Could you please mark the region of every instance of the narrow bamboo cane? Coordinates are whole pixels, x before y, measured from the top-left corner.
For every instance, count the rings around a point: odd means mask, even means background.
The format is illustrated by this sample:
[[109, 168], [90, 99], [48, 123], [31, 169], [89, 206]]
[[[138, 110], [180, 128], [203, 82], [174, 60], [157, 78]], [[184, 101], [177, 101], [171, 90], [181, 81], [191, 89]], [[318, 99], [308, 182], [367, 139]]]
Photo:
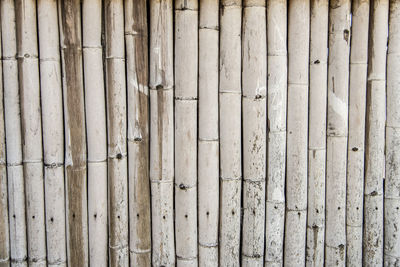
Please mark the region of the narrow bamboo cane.
[[241, 32], [242, 4], [241, 0], [222, 0], [220, 8], [220, 57], [219, 64], [220, 68], [219, 93], [220, 135], [220, 229], [219, 238], [220, 242], [219, 259], [220, 266], [240, 266], [240, 260], [241, 206], [241, 187], [242, 179], [241, 156], [241, 85]]
[[178, 0], [175, 3], [175, 47], [174, 51], [175, 59], [174, 63], [175, 71], [175, 96], [174, 101], [175, 107], [174, 111], [175, 119], [175, 224], [176, 246], [176, 256], [177, 266], [197, 266], [198, 262], [197, 257], [198, 246], [197, 241], [197, 108], [198, 94], [197, 90], [198, 72], [198, 0], [192, 0], [184, 1]]
[[152, 264], [156, 266], [175, 266], [175, 250], [173, 200], [174, 162], [174, 147], [173, 88], [174, 84], [173, 69], [173, 0], [150, 0], [150, 49], [150, 164], [150, 173], [152, 204]]
[[284, 264], [290, 266], [305, 266], [306, 230], [307, 200], [307, 139], [308, 117], [308, 84], [309, 38], [309, 31], [310, 5], [309, 0], [294, 0], [289, 2], [288, 21], [288, 90], [287, 129], [288, 133], [287, 138], [287, 160], [286, 189], [286, 211]]
[[267, 1], [267, 43], [268, 54], [267, 58], [268, 66], [268, 101], [267, 106], [268, 118], [267, 122], [268, 130], [268, 144], [267, 171], [268, 175], [266, 197], [265, 264], [269, 266], [283, 266], [283, 260], [284, 222], [285, 214], [285, 183], [286, 149], [286, 121], [287, 85], [287, 1], [275, 0]]
[[386, 99], [387, 103], [386, 144], [386, 176], [385, 180], [384, 219], [384, 266], [395, 266], [399, 264], [400, 260], [400, 239], [398, 225], [400, 225], [400, 170], [400, 156], [399, 152], [400, 140], [400, 109], [399, 105], [400, 95], [399, 88], [400, 78], [399, 74], [400, 66], [400, 1], [396, 0], [390, 1], [389, 26], [389, 38], [387, 60], [387, 95]]
[[388, 18], [389, 0], [376, 0], [371, 2], [371, 10], [369, 30], [368, 65], [368, 83], [367, 90], [365, 144], [366, 148], [365, 157], [364, 217], [363, 258], [363, 264], [366, 266], [382, 266], [383, 262], [383, 239], [384, 235], [383, 230], [383, 183], [385, 175], [385, 134], [386, 112], [386, 56], [388, 29]]
[[[0, 266], [3, 267], [9, 266], [10, 262], [10, 257], [9, 252], [10, 248], [9, 243], [10, 242], [9, 235], [8, 207], [7, 179], [6, 160], [6, 152], [5, 133], [4, 110], [4, 93], [3, 78], [2, 61], [3, 63], [2, 52], [0, 48]], [[1, 25], [0, 27], [0, 44], [1, 42]]]
[[130, 220], [129, 224], [130, 232], [130, 263], [132, 267], [137, 266], [151, 266], [151, 228], [150, 197], [149, 172], [149, 106], [148, 83], [148, 36], [147, 13], [147, 0], [135, 1], [130, 0], [124, 2], [125, 14], [125, 38], [127, 65], [128, 114], [128, 132], [129, 196], [129, 208]]
[[8, 185], [8, 200], [10, 247], [10, 261], [12, 266], [27, 266], [26, 222], [25, 205], [25, 195], [22, 160], [22, 147], [21, 126], [18, 77], [18, 69], [16, 56], [17, 52], [16, 35], [15, 8], [13, 0], [5, 0], [0, 2], [1, 6], [1, 16], [2, 59], [4, 98], [4, 112], [5, 126], [7, 167]]
[[309, 61], [310, 67], [309, 111], [308, 146], [308, 205], [307, 228], [306, 266], [323, 266], [324, 262], [325, 220], [325, 200], [326, 148], [326, 121], [327, 99], [327, 88], [328, 26], [328, 21], [329, 1], [321, 1], [316, 0], [311, 1], [310, 42], [310, 57]]
[[61, 78], [61, 72], [59, 46], [59, 38], [57, 1], [43, 0], [38, 0], [38, 20], [39, 38], [41, 101], [42, 107], [43, 137], [44, 162], [45, 194], [47, 256], [48, 264], [52, 266], [66, 266], [65, 200], [64, 175], [64, 145], [62, 91]]
[[219, 1], [211, 0], [200, 0], [199, 37], [199, 103], [198, 156], [198, 226], [199, 266], [206, 267], [218, 266], [218, 233], [219, 211], [219, 142], [218, 119], [218, 89], [219, 37]]
[[349, 123], [347, 159], [347, 170], [346, 233], [346, 240], [347, 244], [346, 257], [346, 264], [349, 266], [362, 266], [363, 205], [364, 169], [365, 112], [366, 98], [367, 72], [368, 40], [369, 1], [357, 0], [352, 2], [352, 20], [350, 61], [349, 104]]
[[127, 133], [126, 102], [125, 61], [124, 32], [123, 5], [123, 0], [109, 0], [105, 2], [105, 25], [106, 47], [106, 78], [107, 100], [108, 140], [108, 167], [109, 187], [109, 247], [110, 259], [109, 261], [111, 266], [127, 266], [129, 262], [129, 258], [128, 243], [129, 239], [128, 224], [128, 188], [127, 165]]
[[325, 253], [325, 263], [329, 265], [335, 265], [344, 266], [346, 257], [346, 220], [345, 216], [346, 212], [346, 169], [348, 125], [348, 93], [349, 71], [350, 17], [350, 0], [330, 1], [329, 18], [329, 50], [328, 73], [328, 96], [327, 129], [326, 190], [326, 230]]
[[42, 129], [41, 116], [40, 93], [39, 72], [36, 11], [36, 1], [32, 0], [28, 1], [23, 1], [19, 0], [15, 1], [16, 9], [17, 33], [17, 52], [19, 75], [19, 82], [21, 106], [22, 133], [23, 143], [23, 157], [26, 199], [27, 238], [28, 248], [28, 261], [30, 266], [46, 266], [46, 242], [45, 219], [44, 196], [43, 162], [42, 145]]
[[82, 4], [83, 61], [85, 96], [85, 105], [87, 134], [88, 172], [88, 206], [89, 258], [90, 264], [94, 266], [107, 266], [108, 262], [108, 252], [107, 203], [107, 136], [106, 121], [105, 98], [101, 39], [102, 31], [102, 1], [98, 0], [84, 0]]
[[88, 266], [88, 234], [87, 201], [86, 137], [85, 124], [84, 97], [81, 43], [81, 13], [79, 0], [66, 0], [64, 1], [59, 1], [59, 11], [60, 17], [59, 21], [61, 38], [63, 81], [64, 116], [65, 130], [65, 169], [66, 191], [66, 212], [67, 234], [67, 247], [68, 265], [73, 266]]
[[242, 266], [263, 266], [264, 260], [265, 206], [266, 154], [266, 122], [267, 66], [266, 11], [265, 4], [265, 0], [244, 0], [243, 5], [242, 48], [242, 76], [243, 92], [242, 99], [243, 111], [242, 115], [243, 123], [243, 216], [242, 231], [243, 235], [241, 252], [242, 260]]

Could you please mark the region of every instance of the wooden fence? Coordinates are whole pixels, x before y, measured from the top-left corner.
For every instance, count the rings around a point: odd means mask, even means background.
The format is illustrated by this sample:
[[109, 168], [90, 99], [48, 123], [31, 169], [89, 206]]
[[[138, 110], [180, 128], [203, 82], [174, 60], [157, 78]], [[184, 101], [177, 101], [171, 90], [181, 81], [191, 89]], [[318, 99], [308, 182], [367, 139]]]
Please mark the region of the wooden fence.
[[400, 0], [104, 0], [0, 0], [1, 49], [0, 82], [0, 266], [233, 266], [400, 266]]

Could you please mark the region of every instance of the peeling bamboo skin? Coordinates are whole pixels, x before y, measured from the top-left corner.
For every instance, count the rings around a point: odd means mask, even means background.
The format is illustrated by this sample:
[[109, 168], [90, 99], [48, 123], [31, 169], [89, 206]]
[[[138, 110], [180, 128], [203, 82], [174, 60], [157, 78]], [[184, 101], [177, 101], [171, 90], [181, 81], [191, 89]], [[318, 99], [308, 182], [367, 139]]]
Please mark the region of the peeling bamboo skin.
[[130, 208], [129, 210], [130, 218], [130, 266], [151, 266], [151, 228], [149, 166], [149, 105], [148, 82], [148, 52], [147, 0], [140, 1], [124, 1], [125, 17], [125, 42], [127, 54], [127, 78], [128, 100], [128, 160]]
[[287, 158], [286, 162], [287, 166], [286, 181], [286, 212], [284, 264], [288, 266], [304, 266], [305, 262], [306, 232], [307, 194], [307, 139], [308, 117], [308, 83], [309, 32], [310, 4], [308, 0], [295, 0], [289, 2], [288, 19], [288, 88], [287, 103], [288, 107], [287, 114]]
[[87, 159], [84, 102], [82, 63], [81, 24], [81, 18], [80, 1], [76, 0], [70, 0], [68, 1], [60, 1], [59, 5], [61, 41], [63, 80], [64, 117], [65, 129], [65, 164], [66, 198], [67, 246], [67, 257], [69, 265], [74, 266], [88, 266], [88, 229], [87, 206], [87, 174], [86, 167]]
[[218, 125], [219, 121], [218, 110], [219, 47], [219, 1], [209, 0], [200, 0], [199, 5], [199, 81], [198, 88], [199, 92], [198, 123], [198, 242], [199, 266], [204, 267], [218, 266], [218, 248], [219, 198], [219, 136]]
[[371, 1], [371, 11], [369, 33], [370, 40], [369, 45], [367, 98], [366, 109], [366, 120], [365, 143], [366, 147], [365, 156], [365, 176], [364, 199], [364, 221], [363, 264], [366, 266], [381, 266], [383, 263], [383, 238], [384, 234], [383, 229], [383, 183], [385, 175], [385, 134], [386, 112], [386, 50], [388, 31], [388, 19], [389, 1]]
[[329, 1], [317, 1], [311, 1], [310, 44], [310, 57], [309, 61], [310, 67], [309, 112], [308, 158], [308, 204], [307, 229], [306, 266], [322, 266], [324, 262], [325, 222], [325, 189], [326, 159], [326, 125], [327, 95], [327, 71], [328, 43], [328, 21]]
[[253, 3], [253, 1], [244, 1], [242, 29], [242, 60], [243, 68], [242, 72], [243, 94], [242, 102], [243, 108], [242, 116], [243, 122], [243, 216], [242, 231], [243, 235], [241, 252], [243, 266], [263, 266], [264, 258], [265, 205], [266, 155], [266, 101], [267, 85], [266, 77], [267, 73], [266, 58], [267, 51], [266, 28], [266, 14], [265, 1], [258, 1], [261, 3]]
[[174, 87], [173, 64], [173, 4], [171, 0], [150, 0], [150, 32], [154, 33], [150, 38], [150, 74], [149, 78], [150, 100], [150, 173], [152, 204], [152, 264], [155, 266], [175, 266], [175, 247], [173, 202], [174, 162], [174, 124], [173, 105]]
[[[2, 61], [3, 61], [1, 48], [0, 50], [0, 91], [0, 132], [0, 266], [9, 266], [10, 260], [9, 250], [10, 250], [9, 244], [10, 240], [9, 231], [8, 204], [7, 182], [6, 155], [6, 146], [5, 139], [6, 135], [5, 131], [4, 110], [4, 93], [3, 80]], [[0, 44], [1, 42], [1, 25], [0, 27]]]
[[399, 62], [400, 56], [399, 52], [400, 36], [400, 1], [390, 1], [389, 18], [389, 33], [387, 63], [387, 106], [386, 111], [387, 115], [386, 130], [386, 168], [384, 210], [384, 266], [397, 266], [400, 262], [400, 240], [398, 230], [398, 226], [400, 222], [400, 214], [399, 210], [400, 202], [400, 193], [399, 189], [400, 183], [399, 174], [400, 155], [396, 147], [400, 146], [400, 111], [398, 106], [400, 95], [398, 91], [400, 80], [398, 75], [400, 67]]
[[346, 262], [346, 194], [346, 166], [347, 152], [348, 130], [348, 88], [349, 76], [348, 72], [349, 68], [350, 16], [350, 1], [344, 0], [342, 1], [331, 1], [329, 8], [329, 48], [328, 71], [328, 83], [327, 136], [326, 177], [326, 209], [325, 264], [340, 266], [344, 266]]
[[103, 69], [103, 56], [101, 40], [102, 32], [102, 1], [96, 0], [84, 0], [82, 4], [83, 60], [85, 94], [86, 130], [87, 134], [88, 172], [88, 219], [89, 237], [88, 241], [89, 251], [89, 260], [91, 265], [96, 266], [107, 266], [108, 262], [108, 231], [107, 218], [108, 214], [107, 209], [107, 137], [104, 82]]
[[267, 1], [267, 51], [268, 73], [268, 89], [267, 94], [268, 98], [267, 109], [268, 117], [267, 122], [268, 132], [267, 165], [266, 214], [265, 239], [265, 264], [273, 266], [283, 266], [284, 221], [285, 217], [285, 182], [286, 160], [286, 124], [287, 90], [287, 1], [275, 0]]
[[346, 266], [362, 266], [363, 213], [364, 162], [365, 119], [367, 75], [368, 43], [369, 11], [369, 1], [358, 0], [352, 2], [352, 21], [351, 40], [350, 63], [349, 100], [349, 124], [347, 162], [346, 226], [346, 240], [347, 244], [346, 255]]
[[242, 159], [241, 152], [241, 31], [242, 11], [241, 0], [223, 0], [220, 6], [220, 46], [219, 73], [220, 77], [219, 84], [219, 113], [220, 119], [219, 123], [220, 131], [220, 198], [219, 259], [220, 266], [240, 266], [240, 258], [241, 206], [241, 192], [242, 174], [241, 163]]

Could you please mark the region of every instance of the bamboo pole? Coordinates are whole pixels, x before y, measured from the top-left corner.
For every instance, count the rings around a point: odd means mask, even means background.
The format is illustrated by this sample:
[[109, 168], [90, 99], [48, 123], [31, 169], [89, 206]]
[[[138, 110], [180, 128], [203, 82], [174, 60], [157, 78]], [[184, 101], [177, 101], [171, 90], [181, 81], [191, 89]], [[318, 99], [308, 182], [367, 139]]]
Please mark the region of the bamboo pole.
[[19, 82], [21, 105], [22, 133], [23, 143], [23, 157], [25, 184], [26, 202], [27, 235], [28, 251], [28, 261], [30, 266], [46, 266], [46, 242], [45, 219], [44, 196], [43, 162], [42, 145], [42, 129], [41, 116], [40, 93], [39, 72], [36, 11], [36, 1], [23, 1], [19, 0], [15, 2], [16, 8], [17, 32], [17, 53], [19, 73]]
[[25, 205], [25, 195], [22, 160], [22, 142], [18, 77], [18, 69], [16, 56], [17, 52], [15, 10], [14, 1], [10, 0], [0, 1], [1, 5], [1, 17], [2, 57], [3, 80], [4, 96], [4, 110], [6, 145], [8, 188], [9, 233], [10, 237], [10, 261], [13, 266], [27, 266], [26, 222]]
[[62, 266], [66, 266], [66, 248], [65, 215], [64, 160], [64, 143], [62, 93], [60, 57], [59, 50], [59, 35], [57, 9], [57, 2], [48, 0], [38, 0], [38, 11], [39, 46], [40, 56], [40, 75], [43, 135], [45, 194], [47, 256], [48, 264], [53, 266], [57, 265]]
[[127, 63], [128, 114], [128, 147], [129, 181], [130, 247], [130, 263], [132, 267], [137, 266], [151, 266], [151, 225], [149, 171], [149, 110], [148, 79], [148, 37], [147, 14], [147, 0], [135, 1], [130, 0], [124, 2], [125, 14], [125, 39]]
[[347, 157], [347, 170], [346, 233], [346, 240], [347, 244], [346, 257], [346, 264], [349, 266], [362, 266], [363, 204], [364, 170], [365, 111], [366, 97], [367, 73], [368, 43], [369, 1], [357, 0], [352, 2], [352, 20], [350, 62], [349, 103], [349, 124]]
[[199, 30], [199, 84], [198, 153], [198, 232], [199, 266], [206, 267], [218, 266], [218, 233], [219, 211], [219, 161], [218, 96], [218, 82], [219, 44], [219, 1], [209, 0], [200, 0], [200, 7]]
[[305, 262], [306, 232], [307, 198], [307, 139], [308, 117], [308, 71], [309, 49], [309, 15], [310, 4], [308, 0], [294, 0], [289, 2], [288, 21], [288, 90], [287, 129], [288, 133], [287, 138], [287, 162], [286, 189], [286, 212], [284, 264], [290, 266], [304, 266]]
[[324, 262], [325, 220], [325, 200], [326, 148], [326, 121], [327, 99], [327, 87], [328, 27], [328, 21], [329, 1], [320, 1], [316, 0], [311, 2], [310, 39], [310, 57], [309, 61], [310, 67], [309, 111], [308, 146], [308, 206], [307, 227], [306, 266], [323, 266]]
[[108, 157], [109, 197], [109, 219], [110, 223], [109, 228], [109, 247], [110, 259], [109, 261], [111, 266], [127, 266], [129, 262], [129, 258], [128, 243], [129, 239], [128, 224], [128, 188], [127, 165], [127, 138], [126, 97], [125, 64], [124, 29], [123, 4], [123, 0], [109, 0], [105, 2], [105, 25], [106, 47], [106, 78], [107, 100], [108, 140]]
[[[3, 61], [1, 48], [0, 50], [0, 266], [2, 267], [9, 266], [10, 262], [10, 257], [9, 252], [10, 248], [9, 243], [10, 242], [9, 229], [8, 212], [7, 173], [6, 166], [7, 168], [6, 159], [5, 127], [4, 116], [4, 97], [3, 74], [3, 70], [2, 65]], [[0, 44], [1, 42], [1, 25], [0, 27]]]
[[102, 33], [102, 1], [96, 0], [84, 0], [82, 4], [83, 61], [85, 96], [85, 105], [87, 134], [88, 172], [88, 205], [89, 257], [90, 264], [94, 266], [108, 266], [108, 259], [107, 198], [107, 137], [106, 120], [105, 99], [101, 37]]
[[267, 46], [268, 52], [267, 56], [268, 68], [268, 98], [267, 109], [268, 117], [267, 121], [268, 131], [267, 184], [266, 199], [265, 260], [265, 264], [269, 266], [283, 266], [284, 229], [285, 211], [285, 180], [286, 158], [286, 121], [287, 87], [287, 1], [275, 0], [269, 0], [267, 4]]
[[386, 144], [386, 168], [384, 210], [384, 266], [395, 266], [399, 264], [400, 260], [400, 239], [398, 226], [400, 223], [400, 178], [399, 168], [400, 164], [400, 156], [399, 152], [400, 140], [400, 111], [399, 104], [400, 96], [398, 88], [400, 80], [399, 74], [400, 64], [399, 66], [400, 52], [400, 1], [396, 0], [390, 1], [389, 20], [389, 33], [387, 61], [387, 94], [386, 99], [387, 103]]
[[176, 256], [177, 266], [197, 266], [198, 262], [197, 255], [198, 251], [197, 232], [197, 108], [198, 94], [197, 90], [198, 74], [198, 0], [183, 1], [177, 0], [175, 3], [175, 48], [174, 52], [175, 58], [174, 64], [175, 70], [175, 94], [174, 101], [175, 107], [174, 111], [175, 119], [175, 225], [176, 247]]
[[376, 0], [371, 2], [371, 14], [370, 16], [368, 57], [368, 80], [367, 91], [365, 144], [366, 148], [365, 157], [365, 176], [364, 199], [364, 221], [363, 264], [366, 266], [381, 266], [383, 263], [383, 190], [383, 183], [385, 175], [385, 134], [386, 112], [386, 51], [388, 31], [388, 18], [389, 0]]
[[150, 170], [152, 213], [152, 264], [156, 266], [175, 266], [175, 250], [173, 200], [174, 162], [174, 138], [173, 97], [174, 92], [173, 88], [174, 84], [173, 69], [173, 0], [150, 0], [150, 49], [150, 154]]
[[346, 202], [346, 171], [348, 124], [348, 96], [349, 68], [350, 16], [350, 0], [330, 1], [329, 18], [329, 50], [328, 73], [328, 96], [327, 129], [326, 190], [326, 230], [325, 253], [325, 263], [329, 265], [335, 265], [344, 266], [346, 257], [346, 230], [345, 226]]
[[240, 246], [241, 212], [241, 185], [242, 181], [241, 156], [241, 85], [241, 32], [242, 4], [241, 0], [222, 0], [220, 8], [220, 61], [219, 65], [220, 71], [219, 89], [220, 139], [220, 228], [219, 238], [220, 242], [219, 259], [220, 266], [240, 266]]
[[66, 191], [66, 212], [67, 234], [67, 249], [68, 265], [73, 266], [88, 266], [88, 230], [87, 207], [86, 144], [85, 117], [84, 108], [84, 92], [83, 83], [81, 37], [81, 13], [79, 0], [67, 0], [65, 1], [59, 1], [60, 26], [63, 81], [64, 116], [65, 132], [65, 169]]
[[266, 150], [266, 123], [267, 64], [266, 13], [265, 0], [244, 0], [243, 5], [242, 46], [242, 76], [243, 92], [242, 99], [243, 111], [242, 115], [243, 123], [243, 216], [242, 231], [243, 235], [241, 253], [242, 257], [241, 261], [243, 266], [263, 266], [264, 260], [265, 206]]

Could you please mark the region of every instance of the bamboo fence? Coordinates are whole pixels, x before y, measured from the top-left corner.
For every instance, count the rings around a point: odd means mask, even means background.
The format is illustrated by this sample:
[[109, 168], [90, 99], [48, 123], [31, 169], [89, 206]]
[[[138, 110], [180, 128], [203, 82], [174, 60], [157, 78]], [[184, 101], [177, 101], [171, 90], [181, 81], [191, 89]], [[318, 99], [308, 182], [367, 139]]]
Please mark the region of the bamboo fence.
[[62, 0], [0, 0], [0, 266], [211, 266], [400, 266], [400, 0]]

